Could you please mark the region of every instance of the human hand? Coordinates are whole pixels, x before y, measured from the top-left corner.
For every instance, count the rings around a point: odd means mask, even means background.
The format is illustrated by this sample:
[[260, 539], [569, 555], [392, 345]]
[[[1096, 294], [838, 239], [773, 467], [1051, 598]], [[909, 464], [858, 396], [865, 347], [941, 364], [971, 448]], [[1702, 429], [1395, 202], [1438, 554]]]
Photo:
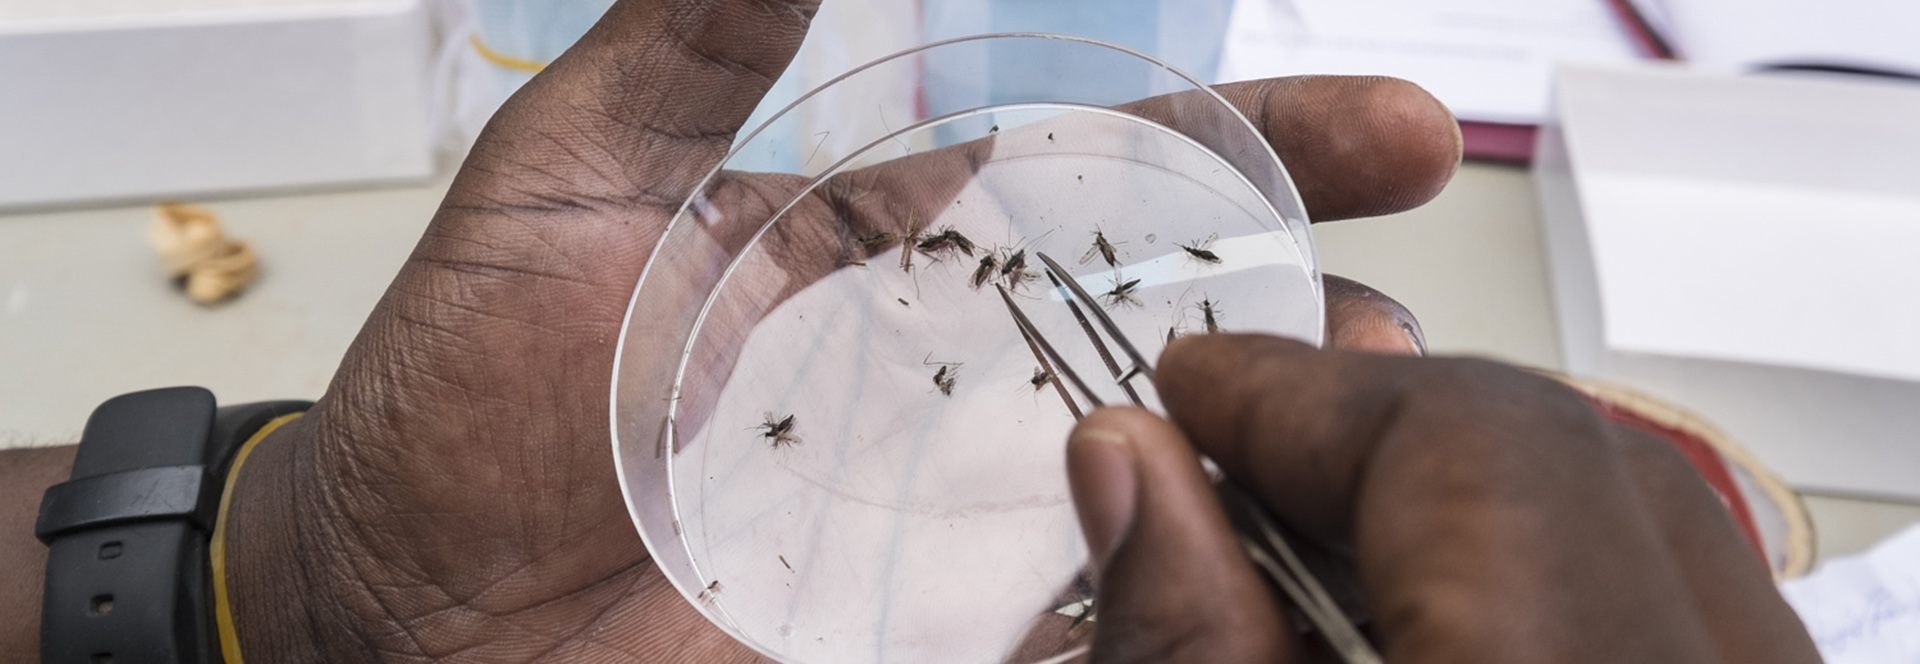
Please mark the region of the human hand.
[[[377, 659], [736, 661], [754, 658], [695, 612], [654, 568], [632, 528], [609, 459], [607, 395], [624, 308], [649, 254], [682, 200], [724, 155], [736, 131], [798, 47], [814, 5], [807, 2], [661, 0], [621, 2], [575, 47], [506, 103], [477, 143], [432, 224], [349, 351], [326, 395], [307, 416], [272, 434], [252, 456], [238, 478], [228, 524], [228, 576], [242, 651], [253, 661], [359, 661]], [[1439, 191], [1458, 161], [1458, 137], [1447, 111], [1412, 85], [1386, 79], [1309, 78], [1224, 86], [1221, 94], [1244, 110], [1291, 164], [1308, 208], [1321, 220], [1389, 213], [1418, 205]], [[861, 206], [907, 205], [927, 195], [903, 185], [914, 172], [897, 165], [852, 174], [806, 198], [794, 229], [877, 223]], [[801, 185], [791, 176], [727, 174], [729, 196], [715, 197], [745, 219], [758, 207], [784, 201]], [[717, 245], [738, 252], [751, 228], [713, 228]], [[775, 240], [800, 248], [823, 237], [801, 233]], [[818, 265], [786, 264], [804, 286]]]
[[1321, 642], [1296, 638], [1262, 577], [1246, 561], [1194, 453], [1206, 454], [1279, 517], [1319, 546], [1351, 555], [1374, 618], [1373, 635], [1387, 661], [1658, 662], [1819, 662], [1811, 640], [1773, 586], [1768, 569], [1739, 535], [1724, 506], [1671, 445], [1636, 430], [1609, 424], [1570, 390], [1549, 379], [1490, 362], [1315, 350], [1288, 340], [1253, 335], [1204, 335], [1171, 344], [1156, 367], [1156, 386], [1173, 422], [1133, 409], [1104, 409], [1083, 420], [1069, 444], [1069, 467], [1077, 508], [1099, 572], [1099, 621], [1092, 662], [1336, 661]]

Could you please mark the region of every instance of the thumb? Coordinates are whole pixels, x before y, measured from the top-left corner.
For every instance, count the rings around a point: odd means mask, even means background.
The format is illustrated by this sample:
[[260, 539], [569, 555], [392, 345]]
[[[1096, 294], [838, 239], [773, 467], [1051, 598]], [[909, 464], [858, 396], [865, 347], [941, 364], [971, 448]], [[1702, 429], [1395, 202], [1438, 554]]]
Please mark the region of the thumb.
[[[513, 216], [509, 227], [546, 219], [542, 212], [591, 210], [618, 211], [633, 207], [669, 216], [723, 157], [741, 126], [796, 55], [819, 0], [620, 0], [579, 41], [503, 104], [478, 140], [447, 201], [454, 208], [502, 208]], [[661, 215], [649, 229], [667, 220]]]
[[1263, 581], [1244, 556], [1193, 450], [1179, 430], [1155, 415], [1134, 408], [1111, 408], [1095, 412], [1078, 425], [1069, 440], [1067, 466], [1074, 500], [1098, 578], [1097, 625], [1091, 660], [1105, 664], [1124, 662], [1266, 662], [1290, 660], [1293, 647], [1278, 607]]

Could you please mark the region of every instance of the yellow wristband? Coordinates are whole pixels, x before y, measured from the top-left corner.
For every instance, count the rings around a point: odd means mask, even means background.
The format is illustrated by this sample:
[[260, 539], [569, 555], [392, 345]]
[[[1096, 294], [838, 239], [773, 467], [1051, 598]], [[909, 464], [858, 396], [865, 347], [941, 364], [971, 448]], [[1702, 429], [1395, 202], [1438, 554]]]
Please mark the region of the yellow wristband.
[[210, 545], [210, 563], [214, 593], [215, 616], [220, 644], [226, 664], [242, 664], [238, 641], [234, 628], [225, 568], [226, 558], [225, 549], [227, 521], [234, 487], [243, 464], [256, 445], [281, 425], [300, 417], [305, 413], [291, 413], [272, 420], [255, 433], [239, 448], [228, 470]]
[[476, 34], [471, 39], [471, 43], [477, 53], [484, 59], [494, 64], [505, 68], [533, 74], [538, 74], [545, 68], [545, 64], [499, 53], [491, 48]]

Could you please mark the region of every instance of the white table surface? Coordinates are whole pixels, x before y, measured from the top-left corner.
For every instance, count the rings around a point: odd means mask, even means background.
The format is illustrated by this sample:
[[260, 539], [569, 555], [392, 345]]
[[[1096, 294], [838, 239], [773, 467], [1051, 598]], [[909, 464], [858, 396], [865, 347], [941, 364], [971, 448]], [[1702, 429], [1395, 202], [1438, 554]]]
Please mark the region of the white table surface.
[[[209, 309], [188, 301], [165, 280], [144, 235], [150, 212], [143, 206], [0, 214], [0, 447], [72, 443], [93, 406], [119, 393], [167, 385], [203, 385], [227, 402], [320, 396], [359, 326], [413, 246], [448, 185], [446, 176], [422, 185], [210, 201], [231, 235], [251, 242], [262, 258], [263, 276], [241, 299]], [[1420, 317], [1433, 353], [1474, 354], [1552, 370], [1562, 366], [1533, 190], [1525, 169], [1468, 163], [1437, 200], [1411, 213], [1316, 226], [1316, 237], [1325, 270], [1370, 284], [1399, 299]], [[1812, 497], [1823, 556], [1854, 552], [1907, 523], [1920, 521], [1920, 507], [1837, 497]]]

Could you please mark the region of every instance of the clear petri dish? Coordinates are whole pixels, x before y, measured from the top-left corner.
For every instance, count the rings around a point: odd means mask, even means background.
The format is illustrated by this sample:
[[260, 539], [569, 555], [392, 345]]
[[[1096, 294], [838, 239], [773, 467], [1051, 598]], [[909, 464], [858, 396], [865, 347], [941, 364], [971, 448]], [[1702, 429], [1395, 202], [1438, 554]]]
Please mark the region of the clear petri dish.
[[[713, 623], [767, 656], [786, 662], [1045, 662], [1072, 656], [1088, 643], [1091, 587], [1064, 471], [1064, 441], [1075, 419], [1052, 386], [1035, 380], [1038, 363], [995, 289], [1005, 288], [1083, 377], [1106, 378], [1102, 361], [1036, 256], [1043, 251], [1070, 269], [1140, 349], [1152, 357], [1172, 336], [1221, 330], [1275, 334], [1320, 343], [1324, 308], [1305, 212], [1281, 162], [1248, 120], [1199, 82], [1147, 56], [1105, 43], [1057, 35], [1003, 33], [934, 43], [863, 66], [806, 95], [748, 134], [690, 196], [654, 251], [630, 305], [616, 361], [612, 423], [617, 469], [636, 526], [665, 576]], [[897, 92], [902, 80], [922, 86], [911, 113], [863, 102]], [[1094, 380], [1110, 404], [1127, 400], [1111, 380]], [[966, 75], [921, 81], [920, 71], [936, 70]], [[1138, 380], [1147, 407], [1159, 407], [1150, 387]], [[957, 89], [992, 78], [995, 90]]]

